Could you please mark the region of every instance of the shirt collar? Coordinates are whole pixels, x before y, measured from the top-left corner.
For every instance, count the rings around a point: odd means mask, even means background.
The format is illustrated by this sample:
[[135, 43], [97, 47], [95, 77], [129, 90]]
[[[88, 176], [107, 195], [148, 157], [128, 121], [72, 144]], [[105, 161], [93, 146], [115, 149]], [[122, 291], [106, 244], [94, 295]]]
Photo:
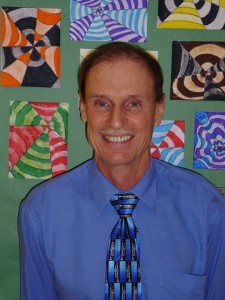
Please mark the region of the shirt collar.
[[90, 182], [92, 197], [93, 195], [94, 204], [99, 212], [100, 212], [103, 207], [107, 204], [114, 194], [119, 193], [133, 193], [145, 204], [152, 210], [154, 210], [156, 205], [156, 184], [157, 180], [156, 175], [157, 174], [154, 159], [151, 159], [151, 164], [147, 171], [141, 180], [132, 188], [126, 191], [122, 191], [118, 190], [115, 186], [106, 179], [99, 170], [94, 160], [93, 159], [90, 168]]
[[91, 191], [93, 198], [94, 204], [99, 212], [100, 212], [103, 207], [107, 204], [114, 194], [118, 193], [118, 191], [102, 174], [99, 170], [94, 160], [92, 160], [92, 162], [90, 166], [90, 181]]

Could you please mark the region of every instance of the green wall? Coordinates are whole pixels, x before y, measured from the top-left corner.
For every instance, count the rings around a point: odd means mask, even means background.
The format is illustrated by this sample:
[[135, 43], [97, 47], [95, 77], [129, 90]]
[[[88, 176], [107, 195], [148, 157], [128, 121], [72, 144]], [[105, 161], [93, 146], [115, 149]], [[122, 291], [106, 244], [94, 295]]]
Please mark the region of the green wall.
[[[79, 52], [80, 48], [93, 48], [101, 44], [96, 42], [73, 42], [69, 40], [69, 12], [70, 0], [40, 0], [36, 1], [20, 0], [0, 0], [0, 6], [58, 8], [62, 8], [61, 33], [61, 88], [57, 89], [24, 87], [20, 88], [8, 87], [0, 87], [0, 173], [1, 177], [0, 184], [0, 300], [14, 300], [19, 299], [19, 270], [18, 247], [17, 220], [19, 204], [31, 188], [41, 182], [40, 180], [9, 179], [7, 171], [8, 167], [9, 110], [9, 100], [43, 101], [58, 102], [66, 102], [70, 103], [69, 125], [69, 155], [68, 160], [69, 168], [74, 167], [90, 157], [92, 152], [86, 141], [85, 136], [84, 127], [80, 120], [78, 105], [76, 74], [79, 61]], [[192, 169], [194, 112], [202, 110], [211, 111], [225, 111], [225, 102], [213, 101], [202, 102], [186, 101], [170, 101], [169, 96], [171, 61], [171, 44], [173, 40], [202, 41], [224, 41], [225, 37], [225, 31], [173, 30], [156, 30], [157, 8], [158, 1], [154, 0], [149, 0], [148, 31], [148, 42], [141, 45], [147, 50], [155, 50], [159, 52], [159, 61], [161, 64], [164, 72], [165, 80], [164, 90], [167, 97], [166, 110], [164, 119], [178, 119], [185, 120], [186, 124], [185, 157], [185, 167]], [[207, 170], [200, 172], [218, 187], [225, 186], [225, 170]]]

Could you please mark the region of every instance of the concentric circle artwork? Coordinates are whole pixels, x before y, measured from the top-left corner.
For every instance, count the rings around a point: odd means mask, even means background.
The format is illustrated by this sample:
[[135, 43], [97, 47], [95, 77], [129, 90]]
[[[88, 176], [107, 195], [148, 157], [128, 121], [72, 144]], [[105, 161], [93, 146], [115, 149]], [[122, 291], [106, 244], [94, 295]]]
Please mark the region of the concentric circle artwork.
[[193, 167], [196, 169], [225, 169], [225, 112], [206, 112], [202, 111], [200, 112], [196, 112], [195, 117], [195, 122], [194, 145], [194, 154]]
[[69, 35], [71, 40], [76, 41], [113, 41], [136, 42], [146, 42], [147, 38], [147, 14], [148, 0], [116, 0], [112, 1], [102, 0], [71, 0], [70, 13], [70, 31]]
[[170, 96], [172, 100], [225, 100], [225, 42], [187, 42], [178, 41], [173, 43], [172, 48], [172, 55], [171, 94]]
[[1, 27], [0, 44], [2, 46], [1, 57], [1, 80], [0, 85], [5, 86], [19, 86], [42, 87], [60, 87], [60, 31], [61, 9], [40, 8], [3, 7], [0, 10]]
[[200, 29], [204, 30], [211, 29], [218, 30], [225, 29], [225, 0], [158, 0], [158, 12], [157, 27], [160, 29], [168, 28], [195, 29]]
[[10, 123], [9, 146], [9, 178], [15, 178], [38, 179], [44, 179], [56, 176], [66, 171], [67, 169], [67, 151], [68, 129], [68, 112], [69, 106], [67, 103], [45, 102], [11, 101], [10, 110]]

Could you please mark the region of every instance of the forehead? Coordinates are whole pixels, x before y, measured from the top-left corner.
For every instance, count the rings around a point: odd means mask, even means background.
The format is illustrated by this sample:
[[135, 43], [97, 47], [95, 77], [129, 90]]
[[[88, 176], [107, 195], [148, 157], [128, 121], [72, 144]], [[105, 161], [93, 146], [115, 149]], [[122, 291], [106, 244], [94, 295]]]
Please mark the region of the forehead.
[[154, 80], [151, 72], [150, 72], [145, 64], [138, 60], [139, 61], [128, 59], [117, 59], [110, 61], [102, 61], [91, 67], [87, 74], [86, 79], [87, 81], [100, 79], [102, 82], [111, 81], [118, 81], [118, 85], [122, 79], [123, 82], [127, 80], [140, 81], [144, 79], [148, 80], [149, 84]]
[[146, 99], [155, 95], [154, 90], [154, 84], [151, 76], [147, 70], [138, 62], [131, 61], [127, 60], [120, 60], [122, 61], [110, 62], [102, 62], [93, 67], [90, 71], [88, 75], [86, 80], [85, 91], [85, 95], [86, 99], [89, 99], [101, 96], [106, 97], [110, 99], [126, 99], [132, 97], [140, 97]]

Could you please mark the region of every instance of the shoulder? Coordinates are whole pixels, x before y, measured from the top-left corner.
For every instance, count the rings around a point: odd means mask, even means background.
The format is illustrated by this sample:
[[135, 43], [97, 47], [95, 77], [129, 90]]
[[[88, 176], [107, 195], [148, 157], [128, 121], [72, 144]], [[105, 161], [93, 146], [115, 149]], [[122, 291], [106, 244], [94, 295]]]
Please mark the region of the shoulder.
[[216, 228], [218, 228], [225, 218], [225, 198], [214, 185], [207, 180], [201, 175], [193, 171], [171, 165], [167, 163], [158, 160], [154, 160], [153, 164], [157, 175], [157, 190], [158, 200], [161, 206], [165, 208], [165, 205], [169, 205], [175, 208], [183, 220], [191, 220], [191, 223], [197, 223], [196, 227], [202, 226], [202, 224], [206, 224], [208, 232], [212, 235]]
[[180, 186], [178, 185], [186, 186], [192, 188], [205, 189], [217, 194], [220, 195], [220, 193], [216, 187], [203, 176], [194, 171], [187, 169], [175, 166], [172, 165], [156, 159], [153, 161], [155, 168], [157, 171], [159, 180], [163, 178], [164, 178], [167, 183], [168, 181], [168, 184], [174, 183], [172, 184], [175, 185]]
[[85, 189], [88, 185], [90, 174], [90, 166], [93, 160], [91, 160], [63, 174], [51, 179], [44, 182], [33, 188], [22, 202], [21, 205], [23, 209], [27, 208], [28, 209], [43, 210], [47, 205], [50, 209], [51, 205], [57, 206], [62, 206], [62, 201], [64, 204], [66, 199], [70, 200], [78, 193]]
[[153, 162], [155, 170], [157, 174], [157, 180], [158, 194], [167, 195], [167, 198], [173, 198], [175, 202], [188, 203], [188, 205], [192, 205], [194, 207], [199, 207], [199, 209], [208, 210], [218, 210], [225, 206], [225, 199], [219, 191], [214, 185], [201, 175], [193, 171], [184, 168], [178, 167], [172, 165], [159, 160], [154, 160]]

